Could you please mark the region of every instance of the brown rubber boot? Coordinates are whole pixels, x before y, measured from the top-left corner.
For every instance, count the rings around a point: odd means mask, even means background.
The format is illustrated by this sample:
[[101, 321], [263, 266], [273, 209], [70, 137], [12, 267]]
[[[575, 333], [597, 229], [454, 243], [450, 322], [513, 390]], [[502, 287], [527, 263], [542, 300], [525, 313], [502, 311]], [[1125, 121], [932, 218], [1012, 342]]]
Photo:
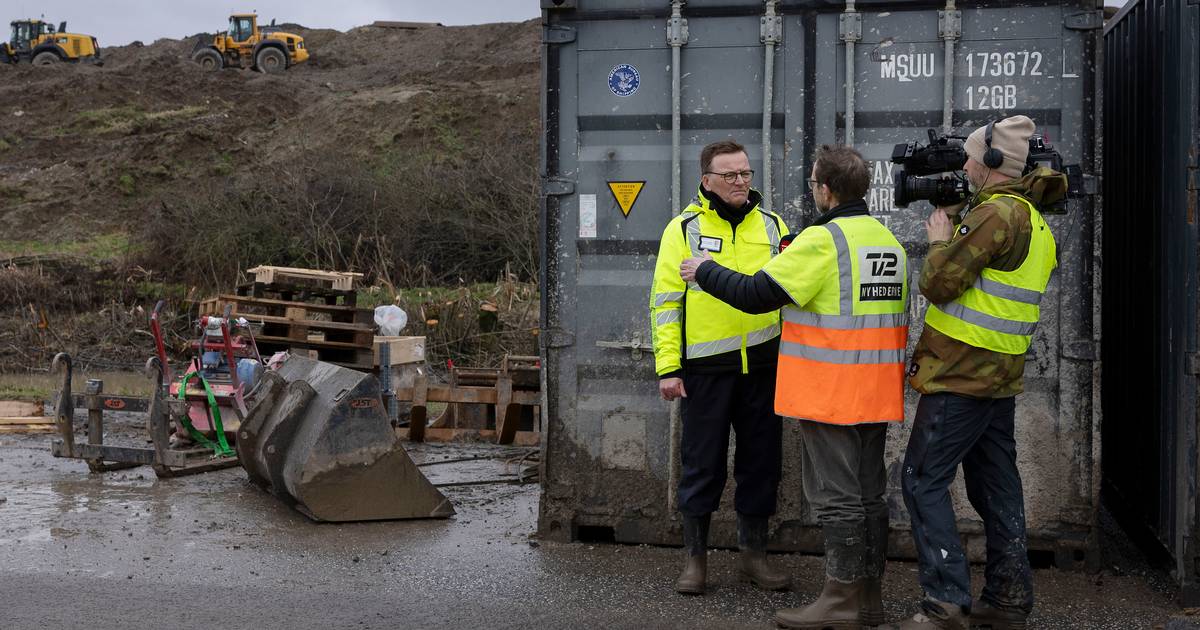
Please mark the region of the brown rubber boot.
[[803, 608], [781, 609], [776, 612], [774, 620], [779, 627], [795, 629], [822, 630], [829, 628], [847, 628], [858, 629], [863, 627], [860, 618], [860, 604], [865, 584], [864, 580], [846, 583], [827, 576], [824, 587], [818, 599]]
[[898, 630], [968, 630], [967, 614], [962, 611], [961, 607], [953, 604], [927, 599], [922, 603], [922, 611], [899, 624]]
[[977, 601], [973, 606], [968, 621], [971, 627], [987, 628], [991, 630], [1025, 630], [1028, 613], [1016, 608], [994, 606], [984, 601]]
[[866, 576], [860, 614], [860, 622], [867, 627], [882, 626], [886, 621], [882, 598], [882, 578], [886, 565], [886, 558], [888, 539], [889, 517], [885, 514], [880, 517], [867, 519], [865, 531], [865, 553], [864, 564]]
[[704, 594], [706, 587], [707, 561], [707, 542], [710, 520], [710, 514], [700, 517], [683, 516], [683, 536], [685, 549], [687, 557], [684, 567], [674, 586], [676, 592], [683, 594], [697, 595]]
[[770, 565], [766, 552], [768, 535], [768, 517], [748, 516], [738, 513], [739, 549], [739, 580], [751, 583], [764, 590], [783, 590], [790, 587], [790, 576]]
[[824, 542], [826, 551], [825, 566], [826, 578], [822, 592], [816, 600], [804, 608], [778, 610], [774, 620], [780, 627], [819, 630], [830, 628], [862, 628], [861, 615], [866, 583], [864, 524], [858, 523], [849, 525], [823, 525]]

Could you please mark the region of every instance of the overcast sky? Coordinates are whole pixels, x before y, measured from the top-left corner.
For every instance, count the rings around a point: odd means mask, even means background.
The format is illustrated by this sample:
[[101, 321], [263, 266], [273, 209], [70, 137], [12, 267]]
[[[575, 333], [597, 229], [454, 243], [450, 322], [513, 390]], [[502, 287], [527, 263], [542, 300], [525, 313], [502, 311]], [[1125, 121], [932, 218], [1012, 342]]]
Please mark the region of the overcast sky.
[[[230, 11], [255, 11], [264, 19], [298, 23], [310, 27], [334, 28], [343, 31], [379, 20], [440, 22], [449, 25], [475, 24], [505, 21], [523, 21], [540, 15], [539, 0], [1, 0], [0, 16], [6, 35], [8, 22], [14, 19], [43, 16], [54, 24], [67, 20], [69, 30], [97, 36], [102, 46], [124, 45], [137, 39], [147, 43], [163, 37], [180, 38], [200, 32], [212, 32], [224, 28]], [[1122, 6], [1126, 0], [1105, 0], [1109, 6]]]

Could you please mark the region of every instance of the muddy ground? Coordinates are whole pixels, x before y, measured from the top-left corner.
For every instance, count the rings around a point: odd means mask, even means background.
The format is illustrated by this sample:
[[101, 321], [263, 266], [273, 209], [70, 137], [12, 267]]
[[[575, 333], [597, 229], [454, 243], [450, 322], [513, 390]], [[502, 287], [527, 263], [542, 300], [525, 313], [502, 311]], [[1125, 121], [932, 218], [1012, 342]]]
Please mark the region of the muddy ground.
[[[48, 435], [4, 435], [0, 441], [0, 617], [6, 630], [53, 628], [121, 629], [134, 627], [189, 628], [566, 628], [769, 628], [772, 610], [806, 602], [820, 585], [821, 559], [791, 553], [773, 556], [794, 575], [795, 593], [763, 593], [736, 581], [734, 552], [711, 551], [711, 592], [703, 597], [680, 597], [670, 589], [681, 559], [679, 549], [641, 546], [544, 543], [535, 538], [539, 486], [502, 483], [445, 487], [459, 514], [448, 520], [317, 525], [249, 484], [240, 468], [161, 481], [147, 467], [100, 475], [88, 474], [84, 462], [51, 458]], [[1105, 571], [1092, 575], [1041, 568], [1035, 575], [1039, 603], [1029, 628], [1196, 628], [1174, 604], [1166, 576], [1146, 569], [1130, 550], [1109, 544]], [[528, 451], [499, 446], [408, 445], [417, 463], [470, 456], [490, 455], [488, 460], [423, 467], [435, 483], [511, 479], [516, 471], [510, 461]], [[884, 594], [890, 619], [912, 613], [918, 596], [913, 562], [890, 562]], [[135, 423], [118, 426], [125, 440], [138, 437]]]

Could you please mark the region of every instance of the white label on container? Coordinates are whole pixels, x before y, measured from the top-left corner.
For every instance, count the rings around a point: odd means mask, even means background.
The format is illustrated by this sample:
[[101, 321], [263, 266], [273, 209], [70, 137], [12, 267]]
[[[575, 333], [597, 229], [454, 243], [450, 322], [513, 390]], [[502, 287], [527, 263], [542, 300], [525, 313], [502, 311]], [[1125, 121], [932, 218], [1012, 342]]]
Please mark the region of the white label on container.
[[579, 197], [579, 238], [597, 238], [597, 196], [594, 194], [581, 194]]

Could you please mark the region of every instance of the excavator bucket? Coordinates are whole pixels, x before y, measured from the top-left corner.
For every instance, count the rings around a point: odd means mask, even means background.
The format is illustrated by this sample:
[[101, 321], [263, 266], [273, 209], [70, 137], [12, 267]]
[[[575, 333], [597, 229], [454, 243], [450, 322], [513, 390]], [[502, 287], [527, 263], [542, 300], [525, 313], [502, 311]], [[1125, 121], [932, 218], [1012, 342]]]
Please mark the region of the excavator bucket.
[[237, 446], [240, 462], [251, 480], [315, 521], [353, 521], [449, 517], [455, 513], [450, 501], [424, 477], [403, 448], [385, 412], [377, 379], [369, 375], [335, 365], [292, 355], [274, 370], [267, 370], [251, 395], [253, 409], [239, 428]]

